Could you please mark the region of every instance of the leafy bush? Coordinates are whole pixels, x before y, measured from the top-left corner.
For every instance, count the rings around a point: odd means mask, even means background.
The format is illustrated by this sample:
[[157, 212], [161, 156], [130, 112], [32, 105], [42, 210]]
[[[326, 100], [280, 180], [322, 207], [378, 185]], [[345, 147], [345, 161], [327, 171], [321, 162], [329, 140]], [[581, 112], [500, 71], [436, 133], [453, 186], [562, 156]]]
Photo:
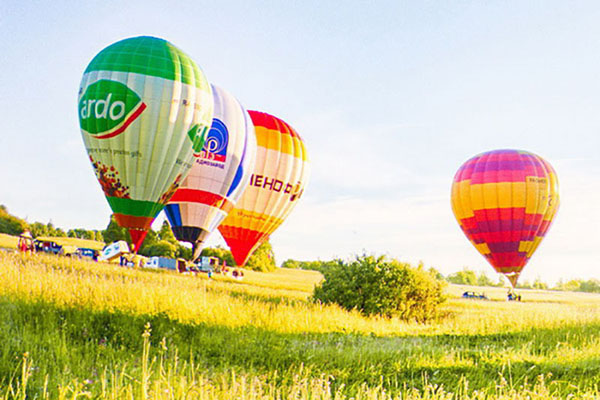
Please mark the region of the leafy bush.
[[281, 268], [298, 269], [304, 269], [302, 264], [304, 263], [301, 261], [291, 259], [287, 259], [282, 263]]
[[255, 271], [266, 272], [272, 271], [276, 269], [275, 256], [271, 245], [268, 240], [257, 248], [251, 256], [246, 263], [244, 267]]
[[[264, 272], [269, 272], [276, 269], [275, 258], [271, 244], [267, 241], [259, 246], [254, 252], [243, 267], [252, 270]], [[228, 266], [238, 266], [234, 259], [232, 253], [227, 249], [218, 246], [214, 248], [204, 248], [201, 253], [201, 256], [212, 256], [217, 257], [226, 262]]]
[[301, 261], [289, 259], [282, 263], [281, 267], [284, 268], [296, 269], [311, 270], [317, 271], [322, 273], [331, 266], [336, 266], [338, 260], [328, 261]]
[[565, 282], [561, 278], [557, 283], [552, 289], [553, 290], [569, 291], [578, 292], [596, 293], [600, 293], [600, 280], [594, 279], [587, 280], [575, 279]]
[[15, 236], [22, 234], [27, 227], [27, 224], [23, 221], [11, 215], [6, 214], [4, 215], [0, 215], [0, 233], [3, 233]]
[[121, 240], [125, 241], [130, 244], [132, 243], [131, 237], [127, 229], [119, 226], [113, 214], [112, 214], [108, 225], [106, 229], [102, 233], [102, 235], [106, 244]]
[[446, 279], [449, 283], [458, 284], [480, 286], [500, 287], [504, 285], [501, 279], [496, 283], [489, 278], [486, 273], [480, 272], [476, 272], [467, 268], [462, 269], [464, 270], [450, 274]]
[[144, 248], [144, 252], [140, 251], [140, 254], [150, 257], [155, 256], [160, 256], [164, 257], [175, 258], [177, 254], [177, 246], [170, 242], [165, 240], [159, 240], [159, 241]]
[[5, 206], [0, 205], [0, 233], [3, 233], [16, 236], [16, 235], [20, 235], [23, 231], [27, 229], [27, 223], [23, 220], [14, 216], [9, 214]]
[[421, 268], [413, 268], [408, 264], [393, 260], [389, 260], [384, 257], [376, 257], [364, 255], [349, 263], [339, 260], [335, 264], [330, 263], [328, 268], [324, 270], [324, 281], [315, 288], [313, 295], [313, 301], [328, 303], [335, 303], [348, 310], [356, 309], [366, 315], [380, 314], [387, 317], [396, 316], [405, 320], [413, 320], [424, 322], [436, 316], [438, 307], [444, 300], [442, 292], [445, 283], [435, 278], [433, 274]]

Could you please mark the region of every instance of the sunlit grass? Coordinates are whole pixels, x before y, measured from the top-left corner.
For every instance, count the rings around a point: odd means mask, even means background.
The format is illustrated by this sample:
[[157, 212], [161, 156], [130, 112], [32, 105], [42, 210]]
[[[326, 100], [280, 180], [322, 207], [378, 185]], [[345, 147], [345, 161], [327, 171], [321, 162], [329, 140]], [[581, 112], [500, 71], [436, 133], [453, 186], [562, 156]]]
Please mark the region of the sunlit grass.
[[[365, 383], [357, 386], [351, 395], [346, 394], [345, 385], [336, 385], [334, 375], [323, 373], [314, 374], [309, 367], [301, 365], [282, 371], [273, 371], [263, 374], [249, 374], [232, 370], [228, 372], [209, 375], [204, 367], [180, 357], [177, 352], [170, 351], [164, 339], [154, 348], [150, 341], [151, 327], [147, 324], [141, 340], [142, 352], [137, 366], [123, 365], [117, 368], [107, 368], [92, 379], [77, 379], [59, 384], [55, 391], [49, 390], [47, 379], [40, 389], [39, 398], [45, 400], [53, 398], [62, 399], [94, 398], [110, 400], [125, 399], [212, 399], [219, 400], [242, 399], [362, 400], [517, 400], [572, 399], [598, 399], [600, 395], [598, 384], [582, 391], [572, 385], [567, 395], [560, 389], [558, 383], [552, 379], [552, 374], [539, 374], [533, 380], [514, 378], [509, 368], [501, 370], [493, 380], [491, 390], [470, 389], [470, 382], [463, 377], [457, 377], [457, 383], [452, 390], [443, 385], [429, 382], [429, 377], [423, 375], [421, 388], [416, 388], [396, 382], [397, 390], [390, 390], [382, 380], [379, 384], [369, 385]], [[0, 400], [23, 400], [27, 398], [27, 390], [35, 369], [35, 360], [24, 354], [12, 377], [0, 392]]]
[[41, 241], [52, 241], [62, 246], [73, 246], [83, 248], [89, 248], [97, 250], [101, 250], [105, 247], [105, 243], [100, 241], [70, 237], [56, 237], [45, 236], [36, 238]]
[[[41, 398], [95, 398], [209, 398], [388, 399], [488, 399], [563, 398], [574, 392], [577, 398], [596, 398], [598, 391], [595, 378], [600, 374], [600, 295], [522, 290], [523, 302], [505, 302], [506, 289], [448, 286], [448, 298], [437, 321], [425, 324], [382, 318], [370, 318], [332, 306], [313, 304], [309, 299], [313, 286], [322, 279], [318, 272], [281, 269], [269, 274], [246, 271], [242, 281], [216, 275], [183, 275], [166, 271], [139, 270], [54, 256], [0, 252], [0, 334], [11, 339], [0, 343], [0, 370], [14, 372], [0, 375], [0, 399], [21, 399], [27, 379], [19, 368], [29, 362], [32, 373], [30, 392]], [[143, 350], [150, 342], [140, 337], [145, 321], [155, 324], [152, 352]], [[493, 301], [465, 300], [458, 297], [466, 290], [484, 291]], [[32, 352], [24, 361], [22, 353]], [[50, 386], [44, 390], [45, 379]]]
[[18, 237], [17, 237], [2, 233], [0, 233], [0, 248], [12, 249], [16, 249], [18, 244]]
[[[60, 245], [72, 246], [84, 248], [89, 248], [98, 250], [102, 250], [106, 243], [93, 240], [84, 239], [67, 237], [38, 237], [37, 240], [42, 240], [53, 241]], [[0, 248], [12, 249], [16, 249], [18, 244], [19, 237], [6, 234], [0, 232]]]
[[[550, 327], [595, 323], [600, 323], [600, 295], [577, 296], [574, 302], [570, 293], [552, 294], [553, 302], [545, 303], [534, 300], [547, 294], [526, 293], [524, 302], [476, 301], [451, 298], [442, 308], [443, 318], [429, 325], [405, 322], [397, 319], [367, 318], [356, 312], [348, 312], [334, 305], [318, 305], [305, 300], [311, 295], [308, 288], [318, 280], [316, 273], [303, 271], [280, 271], [270, 280], [270, 274], [247, 272], [244, 280], [231, 282], [229, 278], [209, 280], [206, 275], [185, 276], [174, 273], [156, 273], [51, 256], [0, 254], [0, 295], [8, 295], [31, 300], [42, 298], [60, 305], [88, 307], [97, 310], [120, 310], [136, 314], [165, 314], [177, 321], [232, 327], [251, 325], [260, 328], [285, 333], [312, 332], [316, 333], [349, 332], [380, 335], [467, 334], [484, 334], [521, 331], [541, 326]], [[285, 277], [306, 274], [306, 282], [286, 282]]]

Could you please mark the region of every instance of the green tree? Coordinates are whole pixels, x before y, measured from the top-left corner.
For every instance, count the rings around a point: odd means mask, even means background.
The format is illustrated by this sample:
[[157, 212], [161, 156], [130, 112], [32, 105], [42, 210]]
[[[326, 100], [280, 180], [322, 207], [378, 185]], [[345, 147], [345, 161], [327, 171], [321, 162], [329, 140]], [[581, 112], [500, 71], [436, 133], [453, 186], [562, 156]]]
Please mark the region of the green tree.
[[94, 233], [94, 237], [93, 239], [100, 242], [104, 242], [104, 239], [101, 231], [97, 230], [95, 230]]
[[593, 293], [600, 293], [600, 281], [596, 279], [591, 279], [586, 281], [582, 281], [578, 290], [582, 292]]
[[11, 235], [19, 235], [25, 231], [28, 227], [28, 224], [23, 220], [7, 213], [6, 211], [2, 210], [0, 213], [0, 233], [3, 233]]
[[444, 280], [444, 278], [443, 274], [433, 267], [430, 267], [428, 271], [431, 275], [433, 275], [436, 279], [440, 280]]
[[159, 241], [158, 234], [157, 232], [151, 229], [148, 231], [140, 249], [139, 249], [138, 253], [145, 256], [150, 256], [148, 250], [153, 246]]
[[165, 220], [162, 225], [158, 233], [158, 236], [159, 240], [165, 241], [169, 242], [173, 244], [177, 244], [178, 242], [174, 235], [170, 226], [168, 222]]
[[51, 221], [46, 224], [47, 232], [48, 236], [55, 237], [65, 237], [67, 236], [65, 232], [60, 228], [54, 226], [52, 222]]
[[106, 229], [102, 233], [103, 238], [105, 243], [109, 244], [119, 240], [123, 240], [130, 244], [132, 243], [131, 238], [127, 229], [119, 226], [114, 217], [114, 215], [111, 215], [109, 223]]
[[333, 266], [337, 265], [338, 260], [326, 261], [319, 261], [321, 260], [313, 261], [300, 261], [289, 259], [282, 263], [281, 268], [288, 268], [318, 271], [322, 273], [327, 269]]
[[517, 283], [516, 287], [518, 288], [525, 289], [531, 289], [533, 288], [531, 283], [527, 280]]
[[67, 232], [67, 236], [77, 238], [90, 240], [94, 240], [96, 235], [95, 236], [95, 231], [88, 230], [80, 228], [76, 228], [78, 229], [69, 229]]
[[178, 258], [182, 258], [187, 260], [191, 260], [192, 256], [193, 256], [191, 247], [190, 249], [180, 244], [176, 244], [176, 257]]
[[48, 230], [46, 225], [39, 222], [35, 222], [31, 224], [30, 224], [29, 228], [31, 233], [33, 237], [48, 236]]
[[408, 264], [380, 257], [362, 255], [348, 263], [339, 260], [324, 272], [324, 281], [315, 287], [312, 299], [319, 302], [328, 303], [335, 303], [348, 310], [356, 309], [366, 315], [378, 314], [387, 317], [396, 316], [405, 320], [414, 320], [422, 322], [435, 318], [439, 304], [444, 301], [443, 290], [445, 282], [437, 279], [430, 273], [421, 268], [414, 268]]
[[253, 270], [257, 271], [266, 272], [272, 271], [276, 269], [275, 256], [271, 245], [268, 240], [257, 248], [249, 259], [244, 267]]
[[281, 268], [298, 269], [303, 269], [302, 267], [302, 263], [299, 261], [291, 259], [287, 259], [281, 264]]
[[147, 247], [144, 255], [151, 257], [154, 256], [159, 256], [163, 257], [176, 258], [177, 250], [176, 245], [165, 240], [159, 240], [159, 241]]
[[480, 273], [478, 274], [477, 275], [477, 285], [480, 286], [496, 286], [496, 284], [484, 273]]
[[536, 278], [533, 284], [533, 288], [536, 289], [544, 290], [548, 289], [548, 285], [544, 282], [538, 277], [539, 278]]
[[476, 273], [468, 268], [465, 268], [461, 271], [459, 271], [449, 275], [447, 278], [448, 282], [456, 284], [471, 285], [477, 285], [478, 281]]

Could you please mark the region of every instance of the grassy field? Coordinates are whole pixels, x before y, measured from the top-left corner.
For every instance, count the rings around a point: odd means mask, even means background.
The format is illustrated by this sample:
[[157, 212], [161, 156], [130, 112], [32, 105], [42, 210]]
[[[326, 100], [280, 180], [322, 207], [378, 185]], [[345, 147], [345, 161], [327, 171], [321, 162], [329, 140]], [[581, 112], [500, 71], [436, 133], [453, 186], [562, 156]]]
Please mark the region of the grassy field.
[[467, 287], [450, 286], [441, 317], [431, 324], [406, 323], [396, 319], [369, 318], [336, 307], [312, 304], [308, 299], [320, 273], [282, 269], [270, 274], [247, 272], [243, 282], [217, 276], [210, 281], [205, 275], [185, 276], [163, 271], [142, 271], [51, 256], [29, 255], [0, 252], [0, 338], [0, 399], [44, 398], [269, 399], [488, 399], [600, 398], [600, 295], [522, 290], [524, 302], [505, 302], [505, 289], [474, 288], [487, 294], [492, 301], [465, 300], [458, 298]]
[[[38, 237], [37, 240], [44, 240], [53, 241], [60, 245], [72, 246], [84, 248], [89, 248], [97, 250], [102, 250], [106, 243], [93, 240], [82, 239], [78, 238], [62, 237]], [[19, 237], [0, 233], [0, 248], [11, 249], [15, 249], [17, 248]]]
[[95, 240], [91, 240], [71, 237], [39, 237], [35, 239], [42, 241], [52, 241], [62, 246], [73, 246], [83, 248], [89, 248], [97, 250], [101, 250], [107, 245], [103, 242], [100, 242]]
[[0, 233], [0, 248], [12, 249], [16, 249], [18, 244], [18, 237], [17, 237], [2, 233]]

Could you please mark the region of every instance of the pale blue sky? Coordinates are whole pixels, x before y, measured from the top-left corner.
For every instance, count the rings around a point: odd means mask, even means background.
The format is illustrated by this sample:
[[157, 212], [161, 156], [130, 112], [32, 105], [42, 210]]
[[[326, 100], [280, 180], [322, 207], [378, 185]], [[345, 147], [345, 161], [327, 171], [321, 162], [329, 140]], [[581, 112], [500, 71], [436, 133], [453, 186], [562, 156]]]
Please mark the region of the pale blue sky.
[[[555, 166], [561, 185], [562, 204], [555, 223], [542, 246], [526, 268], [523, 279], [600, 278], [600, 176], [600, 4], [596, 2], [531, 1], [297, 2], [104, 1], [100, 2], [51, 1], [37, 2], [3, 0], [0, 4], [0, 183], [0, 201], [12, 212], [31, 221], [49, 221], [61, 227], [105, 228], [110, 212], [85, 155], [76, 117], [76, 96], [81, 75], [88, 62], [103, 47], [126, 36], [151, 35], [167, 39], [187, 52], [204, 70], [210, 81], [234, 93], [247, 108], [265, 111], [283, 118], [298, 130], [307, 143], [313, 162], [311, 181], [302, 202], [272, 238], [278, 260], [346, 257], [363, 251], [387, 254], [413, 263], [420, 260], [447, 273], [466, 266], [490, 272], [491, 268], [464, 238], [450, 211], [449, 194], [452, 177], [461, 164], [476, 153], [497, 148], [518, 148], [536, 152]], [[216, 234], [213, 243], [222, 243]]]

